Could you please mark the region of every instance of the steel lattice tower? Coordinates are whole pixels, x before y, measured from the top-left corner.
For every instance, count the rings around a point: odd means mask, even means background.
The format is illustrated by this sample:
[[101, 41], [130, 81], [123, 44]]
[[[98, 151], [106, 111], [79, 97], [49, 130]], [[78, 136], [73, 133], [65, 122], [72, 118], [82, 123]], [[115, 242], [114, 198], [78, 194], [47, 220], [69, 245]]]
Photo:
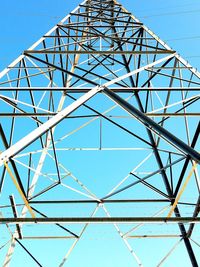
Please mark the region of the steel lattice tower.
[[[6, 240], [0, 240], [0, 258], [4, 267], [13, 266], [41, 266], [71, 266], [75, 267], [106, 266], [121, 266], [120, 258], [124, 262], [123, 266], [173, 266], [197, 266], [200, 259], [198, 251], [200, 244], [199, 239], [200, 183], [198, 168], [200, 160], [199, 148], [199, 104], [200, 74], [164, 42], [115, 0], [86, 0], [4, 70], [0, 74], [0, 150], [1, 232]], [[96, 264], [87, 260], [87, 252], [96, 259]]]

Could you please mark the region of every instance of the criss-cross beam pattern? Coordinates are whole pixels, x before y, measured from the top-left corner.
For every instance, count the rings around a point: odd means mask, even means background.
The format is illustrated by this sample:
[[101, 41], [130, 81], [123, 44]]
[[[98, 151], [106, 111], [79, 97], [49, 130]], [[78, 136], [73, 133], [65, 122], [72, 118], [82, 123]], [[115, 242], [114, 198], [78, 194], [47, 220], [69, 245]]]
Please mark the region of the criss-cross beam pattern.
[[[198, 251], [200, 244], [199, 236], [200, 182], [198, 171], [200, 159], [199, 139], [200, 127], [199, 119], [200, 73], [115, 0], [86, 0], [28, 49], [4, 70], [0, 74], [0, 209], [1, 214], [0, 265], [4, 267], [14, 266], [23, 261], [28, 266], [36, 265], [41, 266], [95, 266], [94, 261], [98, 259], [99, 266], [107, 266], [108, 258], [112, 258], [112, 266], [150, 266], [173, 266], [176, 257], [176, 266], [190, 265], [197, 267], [200, 260]], [[91, 265], [87, 259], [87, 249], [91, 251]], [[47, 248], [41, 253], [43, 245]]]

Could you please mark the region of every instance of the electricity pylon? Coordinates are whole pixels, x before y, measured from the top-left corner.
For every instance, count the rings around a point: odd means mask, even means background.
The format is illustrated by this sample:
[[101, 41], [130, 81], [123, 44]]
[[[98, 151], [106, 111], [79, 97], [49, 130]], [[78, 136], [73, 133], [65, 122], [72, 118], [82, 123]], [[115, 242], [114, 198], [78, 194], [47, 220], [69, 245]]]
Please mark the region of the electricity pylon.
[[0, 132], [1, 152], [0, 156], [1, 226], [0, 257], [3, 267], [14, 266], [69, 266], [77, 267], [104, 266], [173, 266], [198, 266], [199, 257], [197, 251], [200, 245], [198, 233], [199, 229], [200, 183], [198, 171], [200, 156], [198, 147], [200, 126], [198, 109], [199, 105], [200, 73], [115, 0], [86, 0], [19, 57], [0, 74], [0, 113], [1, 119]]

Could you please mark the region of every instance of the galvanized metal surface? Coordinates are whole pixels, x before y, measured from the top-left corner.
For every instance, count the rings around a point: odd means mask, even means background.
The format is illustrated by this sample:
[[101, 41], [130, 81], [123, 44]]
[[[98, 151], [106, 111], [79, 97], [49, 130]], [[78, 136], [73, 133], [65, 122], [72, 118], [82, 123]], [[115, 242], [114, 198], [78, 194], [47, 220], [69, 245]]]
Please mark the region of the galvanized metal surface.
[[[77, 244], [81, 244], [91, 224], [111, 224], [133, 258], [133, 266], [143, 266], [143, 260], [132, 246], [131, 240], [161, 239], [161, 247], [163, 238], [178, 240], [165, 255], [161, 254], [156, 266], [160, 266], [169, 259], [182, 242], [192, 266], [197, 267], [199, 258], [192, 244], [199, 244], [195, 233], [199, 230], [200, 192], [200, 181], [198, 172], [200, 156], [199, 142], [200, 124], [199, 119], [200, 73], [122, 6], [116, 1], [86, 0], [0, 73], [0, 142], [1, 148], [0, 161], [1, 171], [0, 175], [1, 209], [0, 228], [5, 226], [8, 231], [6, 236], [10, 243], [2, 267], [15, 266], [15, 249], [18, 245], [36, 265], [42, 266], [43, 259], [37, 259], [26, 246], [27, 242], [31, 248], [32, 241], [74, 240], [60, 262], [59, 266], [67, 265], [67, 261]], [[27, 234], [26, 229], [27, 223], [35, 226], [43, 224], [47, 227], [54, 226], [63, 232], [60, 236], [50, 230], [49, 235]], [[153, 228], [154, 224], [162, 224], [164, 230], [161, 234]], [[192, 167], [190, 183], [183, 183]], [[8, 166], [15, 185], [9, 180], [6, 166]], [[28, 218], [28, 208], [35, 213], [35, 218]], [[25, 197], [26, 206], [21, 200], [17, 192]], [[7, 211], [12, 211], [13, 217], [8, 216]], [[13, 231], [9, 229], [12, 224], [16, 225]], [[72, 231], [72, 225], [80, 225]], [[98, 212], [105, 214], [99, 218]]]

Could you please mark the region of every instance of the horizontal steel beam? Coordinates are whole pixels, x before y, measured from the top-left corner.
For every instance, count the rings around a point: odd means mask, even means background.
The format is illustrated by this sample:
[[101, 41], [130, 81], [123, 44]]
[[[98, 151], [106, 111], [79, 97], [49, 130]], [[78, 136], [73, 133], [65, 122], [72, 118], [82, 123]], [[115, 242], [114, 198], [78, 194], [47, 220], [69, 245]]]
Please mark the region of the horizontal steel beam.
[[148, 51], [127, 51], [113, 51], [107, 50], [103, 51], [91, 50], [93, 51], [85, 50], [76, 50], [72, 51], [48, 50], [25, 50], [24, 53], [25, 55], [30, 54], [101, 54], [105, 55], [109, 54], [113, 55], [120, 54], [118, 55], [125, 54], [133, 54], [137, 55], [146, 54], [173, 54], [176, 52], [172, 50], [158, 50], [152, 51], [154, 50]]
[[170, 218], [162, 217], [52, 217], [48, 218], [40, 217], [38, 218], [0, 218], [0, 224], [14, 224], [18, 223], [23, 224], [39, 223], [43, 224], [48, 223], [52, 224], [59, 223], [78, 224], [93, 223], [91, 224], [100, 223], [117, 223], [123, 224], [144, 223], [153, 223], [158, 224], [162, 223], [166, 224], [187, 223], [200, 223], [200, 218], [186, 217], [174, 217]]
[[[65, 25], [59, 24], [56, 26], [63, 28], [72, 30], [77, 31], [81, 31], [81, 28], [85, 28], [85, 27], [94, 29], [97, 28], [100, 29], [98, 28], [109, 29], [115, 28], [122, 29], [122, 30], [126, 27], [123, 25], [114, 25], [114, 26], [110, 24], [106, 25], [99, 25], [96, 27], [96, 25], [82, 25], [84, 26], [78, 25], [78, 28], [76, 25], [74, 26], [66, 24]], [[134, 24], [130, 26], [126, 26], [127, 30], [129, 28], [134, 29], [132, 28], [136, 29], [134, 28], [139, 28], [142, 26], [139, 24]], [[89, 31], [88, 34], [90, 33]], [[92, 18], [91, 16], [90, 18]], [[100, 19], [99, 20], [100, 22]]]
[[[15, 117], [49, 117], [54, 116], [59, 113], [53, 112], [48, 112], [44, 113], [45, 112], [41, 113], [0, 113], [0, 117], [10, 117], [8, 118]], [[195, 117], [195, 116], [199, 117], [200, 115], [200, 113], [196, 113], [192, 112], [191, 113], [187, 112], [188, 113], [144, 113], [146, 116], [151, 117], [181, 117], [190, 116]], [[68, 116], [65, 118], [77, 118], [96, 117], [100, 117], [97, 115], [92, 115], [90, 116], [85, 115], [81, 116], [76, 116], [70, 117], [72, 116]], [[126, 116], [107, 116], [110, 117], [121, 118], [128, 119], [130, 117]]]
[[[119, 40], [123, 41], [125, 40], [129, 40], [129, 42], [130, 42], [134, 40], [154, 40], [153, 38], [143, 37], [118, 37], [110, 35], [100, 34], [101, 33], [96, 34], [92, 32], [90, 34], [90, 38], [93, 37], [97, 37], [97, 38], [101, 37], [108, 38], [114, 40]], [[46, 36], [43, 37], [47, 38], [70, 38], [68, 37], [73, 38], [82, 38], [82, 36], [77, 34], [75, 35], [68, 35], [66, 32], [66, 35], [58, 35]]]
[[153, 120], [144, 114], [144, 113], [137, 109], [122, 98], [118, 95], [106, 88], [104, 88], [103, 92], [112, 100], [133, 116], [143, 124], [144, 124], [144, 126], [158, 134], [159, 136], [184, 153], [184, 154], [188, 155], [199, 164], [200, 164], [200, 155], [198, 152], [178, 138], [170, 132], [161, 126]]
[[[91, 90], [94, 87], [84, 87], [86, 88], [79, 87], [81, 88], [75, 87], [30, 87], [0, 87], [0, 91], [46, 91], [56, 91], [61, 92], [59, 91], [64, 91], [67, 93], [85, 93]], [[113, 88], [109, 88], [109, 90], [110, 90], [117, 93], [131, 93], [135, 91], [200, 91], [200, 87], [189, 87], [191, 88], [185, 87], [155, 87], [151, 88], [147, 87], [115, 87]]]
[[[170, 200], [166, 199], [109, 199], [105, 200], [100, 200], [102, 204], [103, 203], [113, 203], [117, 204], [122, 203], [146, 203], [153, 202], [151, 203], [158, 202], [160, 203], [165, 202], [170, 202]], [[45, 200], [43, 201], [29, 201], [30, 204], [84, 204], [95, 203], [99, 203], [99, 201], [97, 200], [52, 200], [54, 201], [49, 200]]]
[[[115, 21], [116, 23], [117, 21], [118, 25], [112, 25], [114, 18], [110, 17], [112, 18], [96, 16], [95, 15], [93, 16], [90, 14], [88, 17], [88, 13], [80, 13], [76, 14], [73, 14], [73, 16], [81, 17], [92, 20], [93, 19], [95, 19], [95, 23], [104, 21], [105, 22], [110, 22], [110, 24], [104, 25], [90, 25], [92, 24], [86, 25], [86, 27], [88, 26], [91, 28], [114, 28], [112, 27], [121, 28], [125, 28], [124, 23], [126, 23], [128, 22], [122, 19], [126, 18], [125, 19], [129, 18], [129, 16], [119, 16], [115, 17]], [[127, 28], [125, 29], [129, 28], [134, 29], [142, 26], [144, 24], [142, 23], [138, 23], [134, 21], [130, 21], [129, 19], [129, 25], [125, 27]], [[59, 24], [57, 25], [66, 28], [67, 28], [70, 26], [67, 24], [61, 25], [63, 24]], [[85, 26], [78, 25], [78, 27], [74, 30], [79, 30], [79, 27], [83, 27]], [[95, 12], [91, 10], [90, 10], [90, 12]], [[119, 25], [119, 23], [121, 23], [123, 24]]]

